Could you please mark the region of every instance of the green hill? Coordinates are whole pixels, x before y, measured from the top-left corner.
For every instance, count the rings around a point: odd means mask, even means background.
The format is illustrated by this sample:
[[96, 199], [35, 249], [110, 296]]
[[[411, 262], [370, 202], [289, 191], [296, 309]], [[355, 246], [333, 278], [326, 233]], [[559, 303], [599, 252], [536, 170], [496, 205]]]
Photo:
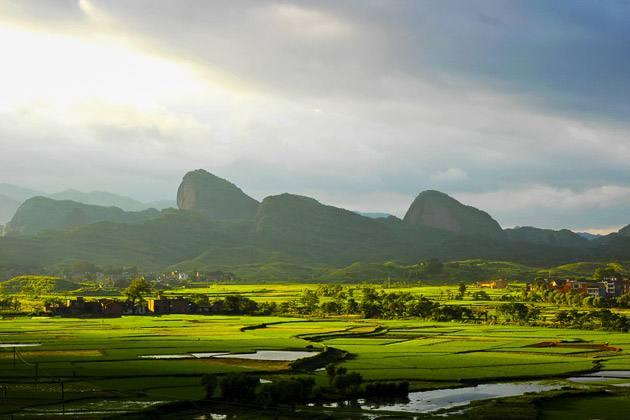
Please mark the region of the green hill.
[[578, 234], [566, 229], [560, 230], [543, 229], [532, 227], [518, 227], [511, 229], [506, 229], [505, 232], [508, 240], [520, 242], [525, 242], [535, 244], [540, 244], [564, 247], [584, 247], [589, 245], [588, 240]]
[[37, 294], [44, 294], [65, 292], [75, 290], [81, 287], [80, 285], [57, 277], [43, 276], [18, 276], [0, 283], [0, 293], [14, 293]]
[[287, 194], [282, 194], [265, 198], [259, 208], [256, 218], [254, 235], [259, 245], [269, 249], [274, 249], [304, 260], [337, 265], [347, 264], [357, 261], [368, 261], [394, 259], [412, 262], [431, 254], [434, 248], [450, 234], [432, 229], [411, 229], [399, 220], [394, 218], [382, 219], [371, 219], [341, 208], [324, 205], [309, 197]]
[[[598, 268], [606, 267], [610, 262], [588, 262], [584, 261], [584, 262], [571, 263], [545, 269], [538, 270], [538, 276], [543, 277], [551, 276], [564, 277], [591, 278], [594, 272]], [[622, 272], [626, 273], [630, 272], [630, 263], [626, 262], [627, 263], [620, 263], [619, 266]]]
[[80, 203], [68, 200], [58, 200], [42, 197], [34, 197], [22, 203], [11, 220], [6, 226], [7, 234], [33, 235], [45, 230], [65, 230], [104, 221], [123, 223], [136, 223], [155, 218], [159, 216], [159, 211], [152, 209], [136, 212], [127, 212], [115, 207], [105, 207]]

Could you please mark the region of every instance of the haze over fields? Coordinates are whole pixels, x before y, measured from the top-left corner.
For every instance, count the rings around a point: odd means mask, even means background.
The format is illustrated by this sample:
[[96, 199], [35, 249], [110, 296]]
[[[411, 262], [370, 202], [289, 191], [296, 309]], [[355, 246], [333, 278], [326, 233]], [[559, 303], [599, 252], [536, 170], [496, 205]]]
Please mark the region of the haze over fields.
[[[0, 47], [4, 55], [0, 85], [0, 181], [55, 198], [81, 201], [91, 205], [115, 205], [129, 211], [171, 207], [182, 175], [193, 168], [206, 168], [238, 185], [263, 206], [266, 196], [287, 192], [353, 211], [390, 213], [402, 219], [419, 191], [436, 190], [491, 214], [502, 228], [525, 226], [602, 233], [615, 232], [630, 222], [629, 120], [630, 104], [630, 4], [622, 1], [591, 2], [505, 1], [464, 2], [454, 1], [424, 2], [339, 1], [303, 2], [278, 1], [188, 2], [185, 10], [176, 2], [162, 0], [120, 1], [63, 1], [21, 0], [0, 3]], [[24, 198], [0, 191], [0, 223], [7, 223]], [[104, 199], [102, 192], [81, 197], [77, 192], [106, 191], [132, 200]]]

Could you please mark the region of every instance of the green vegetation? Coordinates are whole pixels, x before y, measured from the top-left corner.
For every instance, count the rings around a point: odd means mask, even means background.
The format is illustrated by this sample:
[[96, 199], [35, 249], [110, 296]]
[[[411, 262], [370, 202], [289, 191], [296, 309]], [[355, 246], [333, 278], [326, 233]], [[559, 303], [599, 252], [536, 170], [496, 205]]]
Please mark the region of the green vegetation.
[[[156, 401], [201, 400], [210, 389], [212, 398], [218, 398], [236, 388], [231, 380], [202, 381], [204, 375], [221, 376], [239, 372], [272, 381], [272, 385], [256, 385], [255, 393], [266, 406], [300, 403], [312, 397], [330, 398], [359, 393], [403, 392], [406, 381], [410, 391], [488, 381], [574, 375], [600, 368], [611, 369], [630, 368], [630, 362], [623, 352], [609, 351], [594, 344], [608, 342], [609, 346], [626, 347], [630, 344], [630, 335], [595, 331], [454, 323], [440, 324], [415, 320], [303, 319], [270, 317], [180, 316], [171, 315], [160, 317], [129, 317], [114, 319], [38, 319], [18, 318], [0, 321], [2, 336], [10, 335], [15, 343], [41, 343], [41, 346], [19, 349], [17, 362], [14, 367], [11, 351], [0, 352], [0, 376], [7, 387], [8, 399], [3, 400], [1, 413], [7, 415], [29, 407], [30, 412], [59, 409], [59, 378], [65, 383], [66, 410], [70, 405], [79, 410], [89, 410], [93, 401], [111, 400], [109, 409], [128, 406], [126, 401], [143, 401], [146, 408]], [[332, 376], [330, 367], [322, 371], [313, 365], [308, 376], [296, 375], [289, 362], [222, 358], [146, 358], [152, 356], [215, 352], [247, 353], [257, 350], [291, 350], [322, 349], [326, 347], [343, 350], [352, 356], [336, 362]], [[296, 387], [296, 391], [284, 397], [286, 388]]]
[[[384, 281], [391, 279], [398, 281], [473, 281], [491, 273], [495, 276], [509, 275], [511, 280], [528, 277], [532, 272], [569, 261], [623, 261], [629, 258], [630, 236], [621, 233], [587, 241], [568, 231], [548, 231], [531, 228], [514, 229], [506, 233], [489, 215], [435, 191], [421, 193], [411, 206], [404, 221], [393, 217], [373, 219], [339, 208], [322, 204], [312, 198], [287, 194], [271, 196], [258, 203], [234, 185], [201, 169], [185, 175], [178, 192], [179, 210], [127, 212], [115, 207], [103, 207], [39, 197], [32, 198], [23, 203], [7, 227], [8, 236], [0, 237], [0, 275], [10, 276], [26, 272], [48, 274], [79, 261], [86, 261], [101, 266], [137, 266], [140, 271], [191, 270], [228, 272], [245, 281]], [[502, 267], [482, 267], [464, 263], [459, 267], [445, 264], [442, 274], [424, 270], [418, 262], [430, 261], [433, 257], [443, 261], [494, 260], [515, 262]], [[562, 276], [566, 272], [561, 269], [556, 272]]]
[[81, 287], [77, 284], [57, 277], [43, 276], [26, 276], [18, 276], [6, 281], [0, 283], [0, 293], [9, 294], [22, 294], [36, 296], [47, 295], [75, 290]]
[[6, 227], [8, 234], [34, 235], [44, 230], [57, 230], [72, 229], [91, 224], [105, 221], [121, 223], [137, 223], [158, 217], [160, 213], [154, 209], [145, 210], [136, 212], [127, 212], [115, 207], [105, 207], [85, 204], [67, 200], [55, 200], [43, 197], [35, 197], [27, 200], [19, 207], [11, 220]]

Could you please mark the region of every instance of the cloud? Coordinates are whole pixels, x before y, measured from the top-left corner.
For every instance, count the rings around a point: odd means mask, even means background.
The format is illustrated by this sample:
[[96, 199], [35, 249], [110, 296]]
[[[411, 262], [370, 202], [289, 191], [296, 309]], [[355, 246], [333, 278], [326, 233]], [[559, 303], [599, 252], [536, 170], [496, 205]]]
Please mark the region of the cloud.
[[579, 190], [553, 187], [548, 185], [535, 185], [518, 189], [502, 190], [479, 193], [465, 193], [457, 194], [456, 198], [468, 204], [484, 209], [497, 218], [504, 226], [531, 225], [550, 228], [572, 228], [578, 230], [599, 231], [613, 231], [630, 223], [627, 210], [630, 206], [630, 186], [610, 185], [605, 185]]
[[439, 182], [451, 182], [467, 180], [468, 179], [468, 175], [465, 171], [460, 168], [450, 168], [438, 172], [431, 176], [431, 180]]
[[354, 30], [352, 25], [336, 16], [315, 9], [311, 9], [288, 3], [282, 3], [280, 4], [272, 4], [263, 11], [263, 15], [267, 15], [271, 19], [271, 23], [283, 25], [291, 35], [299, 37], [320, 38], [324, 39], [335, 38], [337, 39], [351, 36]]
[[46, 189], [76, 188], [113, 190], [146, 199], [172, 197], [183, 172], [201, 166], [231, 179], [257, 198], [285, 191], [307, 194], [349, 208], [403, 214], [413, 197], [423, 189], [440, 189], [494, 214], [504, 224], [591, 227], [629, 223], [630, 205], [625, 194], [630, 184], [630, 126], [627, 122], [630, 58], [630, 7], [622, 3], [597, 5], [534, 1], [524, 4], [498, 1], [472, 2], [437, 2], [323, 1], [318, 3], [249, 1], [213, 2], [190, 0], [185, 7], [176, 2], [159, 0], [54, 2], [28, 1], [0, 3], [0, 43], [5, 57], [0, 89], [0, 145], [7, 164], [0, 168], [0, 179]]
[[459, 194], [462, 199], [472, 204], [482, 206], [490, 210], [514, 210], [526, 208], [538, 208], [557, 209], [562, 211], [571, 210], [606, 208], [623, 205], [630, 205], [630, 186], [605, 185], [580, 191], [576, 191], [565, 188], [556, 188], [544, 185], [537, 185], [522, 189], [494, 191], [474, 194], [467, 193]]

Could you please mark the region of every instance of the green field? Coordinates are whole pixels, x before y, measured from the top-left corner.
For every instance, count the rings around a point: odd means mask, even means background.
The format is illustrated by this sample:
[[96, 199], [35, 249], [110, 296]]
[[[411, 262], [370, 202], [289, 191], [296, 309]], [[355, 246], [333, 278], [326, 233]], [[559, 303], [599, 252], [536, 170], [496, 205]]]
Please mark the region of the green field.
[[[204, 352], [248, 353], [258, 350], [319, 350], [329, 347], [347, 351], [350, 355], [340, 363], [350, 371], [361, 373], [366, 380], [408, 380], [414, 390], [459, 386], [471, 383], [518, 379], [569, 376], [598, 369], [630, 369], [630, 358], [624, 351], [613, 352], [584, 347], [581, 343], [608, 343], [612, 346], [630, 349], [630, 335], [605, 332], [510, 326], [420, 322], [416, 320], [307, 319], [272, 317], [240, 317], [185, 315], [170, 315], [161, 317], [135, 316], [112, 319], [32, 318], [23, 317], [0, 320], [0, 339], [2, 343], [37, 343], [41, 346], [18, 349], [15, 366], [12, 349], [6, 347], [0, 354], [0, 376], [7, 392], [0, 409], [0, 415], [47, 413], [51, 415], [63, 409], [73, 412], [115, 413], [121, 407], [132, 410], [183, 399], [201, 399], [204, 393], [199, 380], [205, 373], [257, 372], [268, 378], [290, 375], [291, 368], [288, 362], [233, 359], [179, 359], [161, 360], [141, 358], [150, 355], [168, 355]], [[563, 340], [573, 342], [573, 347], [530, 347], [538, 343]], [[325, 373], [316, 371], [314, 375], [321, 384], [327, 381]], [[61, 379], [64, 383], [64, 403], [61, 407]], [[267, 323], [264, 328], [242, 329]]]

